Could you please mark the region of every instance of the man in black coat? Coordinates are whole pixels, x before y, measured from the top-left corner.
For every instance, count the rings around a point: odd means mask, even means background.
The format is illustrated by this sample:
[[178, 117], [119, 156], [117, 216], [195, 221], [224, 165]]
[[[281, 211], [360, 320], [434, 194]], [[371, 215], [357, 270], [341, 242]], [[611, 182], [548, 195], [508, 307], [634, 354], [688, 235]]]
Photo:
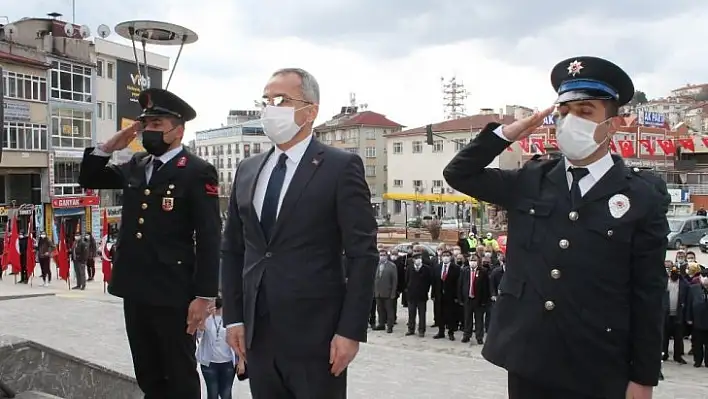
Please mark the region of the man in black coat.
[[[218, 293], [220, 223], [217, 174], [214, 166], [189, 152], [181, 144], [185, 123], [195, 118], [196, 112], [184, 101], [172, 93], [161, 89], [148, 89], [140, 93], [139, 102], [143, 109], [138, 122], [114, 135], [109, 141], [94, 148], [86, 148], [81, 165], [79, 183], [85, 189], [123, 189], [122, 224], [117, 241], [114, 245], [113, 270], [108, 292], [123, 298], [125, 322], [137, 380], [147, 398], [199, 398], [202, 392], [196, 368], [194, 332], [201, 326]], [[139, 132], [146, 152], [136, 153], [129, 162], [122, 164], [109, 164], [111, 154], [127, 147]]]
[[[362, 160], [358, 155], [327, 146], [312, 137], [312, 127], [319, 108], [319, 87], [314, 77], [302, 69], [289, 68], [275, 71], [263, 90], [261, 120], [265, 133], [274, 144], [272, 150], [243, 160], [236, 170], [222, 245], [222, 262], [224, 305], [224, 321], [227, 326], [227, 340], [247, 362], [251, 389], [254, 399], [295, 398], [346, 398], [346, 370], [367, 337], [367, 323], [373, 295], [378, 253], [376, 246], [377, 228], [370, 201], [371, 197]], [[347, 257], [347, 276], [342, 272], [341, 253]]]
[[406, 335], [409, 336], [414, 334], [416, 323], [416, 315], [418, 318], [418, 334], [421, 338], [425, 335], [426, 325], [427, 301], [433, 278], [432, 275], [432, 270], [430, 266], [423, 263], [421, 252], [413, 255], [412, 264], [406, 270], [404, 285], [408, 300], [408, 329]]
[[485, 329], [485, 318], [486, 310], [491, 301], [491, 295], [489, 273], [489, 264], [479, 265], [477, 256], [473, 256], [461, 269], [459, 281], [459, 289], [458, 294], [459, 300], [463, 305], [463, 343], [469, 342], [474, 328], [475, 337], [478, 344], [483, 344]]
[[554, 111], [553, 107], [508, 125], [490, 123], [464, 148], [456, 154], [442, 173], [450, 186], [481, 201], [497, 204], [508, 210], [508, 262], [482, 356], [509, 371], [509, 398], [649, 398], [659, 379], [663, 325], [662, 299], [666, 288], [666, 272], [663, 264], [668, 230], [665, 210], [666, 186], [639, 170], [626, 167], [621, 158], [610, 155], [609, 148], [613, 134], [622, 122], [617, 110], [632, 99], [634, 88], [631, 80], [623, 70], [611, 62], [593, 57], [575, 57], [559, 63], [551, 72], [551, 82], [558, 93], [557, 138], [563, 158], [526, 163], [521, 169], [507, 170], [485, 167], [514, 142], [526, 138]]
[[684, 350], [684, 328], [686, 308], [686, 303], [688, 299], [689, 283], [681, 276], [678, 268], [674, 267], [669, 272], [669, 276], [667, 288], [663, 300], [664, 319], [663, 354], [662, 360], [668, 360], [669, 345], [670, 337], [673, 341], [673, 360], [680, 364], [687, 364], [683, 358]]
[[458, 297], [460, 268], [452, 258], [452, 254], [448, 249], [441, 252], [440, 260], [433, 266], [432, 287], [431, 292], [435, 307], [439, 315], [438, 324], [438, 333], [432, 338], [437, 339], [444, 338], [447, 327], [447, 335], [449, 340], [455, 340], [454, 334], [457, 330], [459, 313], [457, 309], [459, 305]]

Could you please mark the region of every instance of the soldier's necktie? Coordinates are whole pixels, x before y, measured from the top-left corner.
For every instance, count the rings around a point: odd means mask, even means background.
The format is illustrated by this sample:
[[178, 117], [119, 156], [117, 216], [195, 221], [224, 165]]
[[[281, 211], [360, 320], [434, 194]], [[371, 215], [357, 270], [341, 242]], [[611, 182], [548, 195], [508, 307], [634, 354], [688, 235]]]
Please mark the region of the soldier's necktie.
[[260, 223], [266, 238], [269, 241], [271, 237], [272, 231], [277, 219], [279, 201], [286, 173], [287, 169], [286, 162], [288, 158], [284, 152], [280, 156], [277, 163], [270, 176], [264, 198], [261, 213]]
[[157, 172], [162, 165], [163, 167], [164, 162], [157, 158], [153, 158], [152, 163], [152, 170], [150, 174], [150, 179], [149, 177], [148, 183]]
[[582, 195], [580, 190], [579, 183], [581, 179], [589, 174], [589, 170], [586, 168], [579, 168], [569, 167], [568, 170], [572, 176], [572, 180], [570, 192], [571, 196], [571, 201], [573, 208], [576, 208], [580, 203], [582, 199]]

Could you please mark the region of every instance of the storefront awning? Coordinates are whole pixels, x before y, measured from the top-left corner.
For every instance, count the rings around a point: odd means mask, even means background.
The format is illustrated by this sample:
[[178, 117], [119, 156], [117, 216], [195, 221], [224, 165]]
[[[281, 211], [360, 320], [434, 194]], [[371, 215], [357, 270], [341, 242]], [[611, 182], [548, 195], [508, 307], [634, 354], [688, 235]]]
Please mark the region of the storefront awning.
[[438, 194], [426, 194], [404, 193], [384, 193], [383, 198], [387, 200], [394, 200], [418, 202], [427, 202], [448, 203], [461, 202], [470, 203], [473, 205], [477, 205], [477, 200], [466, 195]]

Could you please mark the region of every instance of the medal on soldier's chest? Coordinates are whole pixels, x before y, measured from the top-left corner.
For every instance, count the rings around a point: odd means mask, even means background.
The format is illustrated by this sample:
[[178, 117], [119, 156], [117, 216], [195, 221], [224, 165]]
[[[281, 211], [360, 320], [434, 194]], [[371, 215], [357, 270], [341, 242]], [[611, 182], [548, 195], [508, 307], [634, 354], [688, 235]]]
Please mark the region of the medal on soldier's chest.
[[162, 209], [165, 211], [172, 211], [174, 207], [174, 198], [168, 197], [163, 197], [162, 200]]

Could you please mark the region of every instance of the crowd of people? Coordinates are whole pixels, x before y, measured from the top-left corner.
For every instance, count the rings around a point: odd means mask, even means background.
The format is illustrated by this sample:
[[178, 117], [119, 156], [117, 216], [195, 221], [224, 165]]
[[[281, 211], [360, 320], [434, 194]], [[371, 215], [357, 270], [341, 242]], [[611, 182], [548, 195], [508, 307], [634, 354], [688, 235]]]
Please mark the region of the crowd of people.
[[666, 259], [665, 265], [669, 278], [664, 302], [665, 320], [665, 330], [663, 346], [663, 360], [667, 361], [669, 357], [669, 341], [673, 339], [673, 360], [681, 365], [687, 363], [684, 357], [684, 337], [691, 337], [691, 346], [687, 355], [692, 355], [694, 367], [708, 366], [708, 269], [696, 262], [696, 253], [683, 249], [678, 251], [674, 260]]
[[454, 342], [457, 331], [463, 332], [461, 342], [466, 343], [471, 341], [473, 337], [478, 344], [482, 344], [489, 325], [491, 311], [499, 293], [500, 282], [505, 270], [504, 254], [490, 232], [481, 239], [473, 232], [463, 233], [456, 245], [439, 244], [437, 254], [432, 256], [418, 243], [414, 243], [408, 252], [395, 252], [380, 245], [379, 250], [379, 266], [376, 274], [374, 294], [369, 323], [373, 330], [383, 330], [392, 334], [396, 320], [397, 301], [400, 296], [402, 306], [408, 309], [407, 335], [425, 336], [427, 323], [427, 303], [430, 298], [433, 302], [433, 323], [430, 327], [438, 329], [433, 339], [448, 339]]

